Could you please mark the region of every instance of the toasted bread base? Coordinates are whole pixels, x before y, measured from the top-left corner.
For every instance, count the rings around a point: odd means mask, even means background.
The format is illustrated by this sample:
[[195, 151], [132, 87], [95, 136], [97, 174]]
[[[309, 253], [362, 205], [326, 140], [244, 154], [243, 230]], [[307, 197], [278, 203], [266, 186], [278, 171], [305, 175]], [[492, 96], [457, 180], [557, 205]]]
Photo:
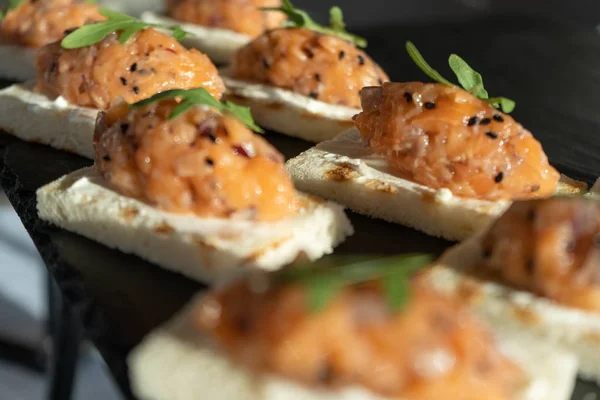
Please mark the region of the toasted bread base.
[[37, 195], [39, 217], [58, 226], [127, 253], [131, 253], [166, 268], [203, 282], [215, 283], [238, 274], [258, 269], [270, 271], [278, 269], [299, 259], [314, 260], [332, 252], [333, 248], [354, 232], [341, 206], [307, 196], [301, 196], [302, 208], [297, 214], [276, 222], [263, 222], [202, 218], [187, 214], [175, 214], [161, 211], [147, 204], [117, 193], [100, 177], [95, 168], [90, 167], [71, 173], [39, 189]]
[[53, 100], [42, 94], [33, 91], [33, 83], [13, 85], [4, 89], [0, 90], [0, 129], [23, 140], [48, 145], [57, 149], [71, 152], [92, 159], [94, 158], [93, 137], [98, 110], [70, 105], [67, 101], [59, 97]]
[[187, 36], [182, 40], [182, 44], [189, 48], [196, 48], [209, 57], [215, 64], [228, 64], [238, 49], [244, 46], [252, 40], [249, 36], [225, 29], [207, 27], [173, 19], [160, 14], [148, 11], [141, 14], [141, 20], [151, 23], [167, 25], [178, 25], [184, 30], [192, 34]]
[[555, 348], [561, 348], [574, 354], [578, 359], [580, 376], [600, 383], [600, 314], [563, 306], [548, 299], [536, 296], [528, 292], [510, 288], [497, 283], [479, 280], [466, 275], [463, 271], [477, 265], [482, 256], [481, 235], [477, 235], [448, 250], [425, 276], [426, 280], [437, 290], [444, 293], [460, 296], [478, 316], [493, 328], [502, 328], [511, 334], [524, 335], [540, 342], [546, 342]]
[[[193, 305], [199, 300], [193, 300], [188, 307], [171, 321], [153, 332], [135, 349], [128, 359], [132, 389], [138, 398], [145, 400], [195, 400], [201, 394], [202, 398], [217, 400], [379, 400], [385, 399], [363, 388], [353, 387], [338, 391], [320, 390], [303, 386], [279, 377], [264, 375], [256, 375], [237, 365], [222, 353], [217, 346], [194, 329], [191, 316]], [[515, 400], [565, 400], [570, 398], [575, 379], [576, 363], [572, 355], [544, 346], [498, 333], [497, 339], [503, 352], [517, 363], [530, 378], [528, 384]]]
[[360, 110], [347, 107], [328, 104], [290, 91], [267, 85], [240, 81], [226, 76], [227, 71], [222, 71], [222, 77], [227, 87], [227, 92], [226, 96], [235, 102], [250, 107], [254, 118], [258, 124], [270, 130], [290, 136], [316, 143], [331, 139], [341, 132], [353, 126], [352, 117], [360, 112]]
[[[374, 154], [362, 140], [356, 129], [352, 129], [339, 135], [333, 140], [321, 143], [287, 162], [286, 166], [296, 186], [299, 190], [338, 202], [361, 214], [407, 226], [431, 235], [455, 241], [460, 241], [487, 227], [511, 205], [510, 201], [489, 201], [456, 197], [447, 189], [438, 190], [427, 187], [395, 175], [381, 156]], [[576, 193], [584, 190], [585, 185], [565, 178], [559, 189], [564, 193]]]

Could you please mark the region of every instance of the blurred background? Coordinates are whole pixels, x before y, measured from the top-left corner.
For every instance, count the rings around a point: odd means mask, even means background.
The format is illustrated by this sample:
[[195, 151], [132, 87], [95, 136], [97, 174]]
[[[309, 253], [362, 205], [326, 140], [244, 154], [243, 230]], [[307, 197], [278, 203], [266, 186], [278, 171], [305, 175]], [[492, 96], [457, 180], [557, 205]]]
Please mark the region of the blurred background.
[[[41, 399], [46, 397], [46, 378], [34, 354], [48, 350], [47, 331], [48, 301], [45, 269], [31, 241], [4, 195], [0, 192], [0, 342], [17, 344], [12, 350], [0, 347], [0, 399], [6, 400], [21, 399]], [[558, 23], [578, 29], [594, 30], [600, 21], [600, 0], [362, 0], [294, 0], [295, 5], [308, 11], [319, 21], [326, 22], [329, 6], [338, 5], [342, 7], [350, 30], [359, 30], [368, 34], [369, 30], [379, 30], [384, 26], [389, 26], [426, 25], [440, 22], [463, 21], [455, 26], [457, 30], [467, 29], [481, 19], [498, 16], [522, 20], [523, 15], [546, 20], [548, 24]], [[76, 382], [75, 398], [83, 400], [115, 400], [121, 397], [102, 361], [92, 347], [87, 345], [82, 352]], [[161, 9], [161, 0], [98, 0], [105, 5], [134, 15], [148, 9]], [[24, 363], [34, 368], [23, 367], [23, 358], [31, 358]], [[376, 61], [386, 63], [385, 59]]]

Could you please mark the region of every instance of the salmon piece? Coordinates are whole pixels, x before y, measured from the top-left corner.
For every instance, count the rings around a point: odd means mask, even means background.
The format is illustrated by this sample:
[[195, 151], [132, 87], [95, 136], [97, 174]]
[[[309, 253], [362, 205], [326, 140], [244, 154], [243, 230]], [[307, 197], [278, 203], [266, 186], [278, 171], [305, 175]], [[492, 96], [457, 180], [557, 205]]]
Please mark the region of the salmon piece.
[[39, 0], [24, 2], [16, 8], [8, 11], [0, 24], [0, 42], [38, 48], [63, 38], [65, 31], [76, 28], [91, 22], [101, 21], [107, 19], [99, 13], [98, 5], [88, 4], [83, 0]]
[[483, 239], [483, 249], [482, 260], [476, 269], [479, 274], [550, 299], [565, 305], [593, 311], [600, 311], [600, 204], [593, 200], [558, 197], [549, 199], [516, 202], [493, 226]]
[[390, 79], [373, 60], [363, 51], [357, 48], [350, 42], [336, 36], [326, 35], [301, 28], [283, 28], [269, 31], [237, 51], [231, 66], [232, 77], [242, 80], [270, 85], [289, 90], [331, 104], [359, 108], [360, 104], [359, 90], [365, 86], [379, 85]]
[[271, 221], [277, 220], [297, 212], [298, 206], [295, 189], [283, 166], [283, 156], [261, 137], [255, 134], [234, 117], [220, 114], [212, 109], [197, 107], [172, 120], [167, 119], [178, 102], [174, 100], [165, 100], [137, 109], [130, 110], [124, 103], [116, 105], [99, 116], [94, 137], [96, 167], [103, 177], [124, 195], [136, 198], [165, 211], [177, 213], [193, 213], [201, 217], [230, 218]]
[[346, 287], [319, 313], [307, 309], [306, 288], [298, 283], [278, 285], [272, 281], [266, 290], [256, 291], [251, 281], [245, 281], [209, 294], [194, 312], [194, 323], [198, 330], [210, 335], [232, 359], [254, 372], [274, 374], [314, 388], [335, 390], [344, 387], [362, 386], [384, 397], [418, 400], [445, 399], [477, 400], [486, 399], [511, 399], [524, 382], [522, 371], [498, 351], [492, 336], [453, 299], [439, 295], [422, 285], [413, 285], [408, 303], [399, 313], [393, 313], [382, 293], [381, 285], [376, 282]]
[[380, 87], [364, 88], [361, 93], [363, 112], [355, 117], [355, 123], [362, 136], [373, 150], [385, 157], [389, 165], [416, 182], [435, 189], [448, 188], [454, 195], [488, 200], [509, 199], [525, 199], [551, 196], [556, 190], [560, 175], [549, 163], [540, 143], [527, 130], [508, 115], [502, 113], [478, 98], [463, 90], [440, 84], [413, 83], [387, 83]]
[[262, 11], [258, 8], [269, 7], [278, 7], [282, 5], [281, 0], [167, 0], [167, 11], [169, 16], [175, 19], [200, 25], [231, 30], [254, 38], [266, 31], [280, 26], [286, 17], [283, 13]]
[[215, 66], [205, 55], [194, 49], [188, 50], [174, 39], [153, 29], [147, 29], [135, 34], [125, 45], [118, 42], [119, 33], [111, 34], [101, 42], [80, 49], [63, 49], [59, 42], [44, 46], [37, 54], [37, 90], [51, 97], [62, 96], [72, 104], [104, 110], [109, 108], [118, 97], [131, 104], [152, 96], [157, 93], [172, 89], [187, 89], [205, 87], [215, 98], [220, 98], [224, 90], [224, 85]]

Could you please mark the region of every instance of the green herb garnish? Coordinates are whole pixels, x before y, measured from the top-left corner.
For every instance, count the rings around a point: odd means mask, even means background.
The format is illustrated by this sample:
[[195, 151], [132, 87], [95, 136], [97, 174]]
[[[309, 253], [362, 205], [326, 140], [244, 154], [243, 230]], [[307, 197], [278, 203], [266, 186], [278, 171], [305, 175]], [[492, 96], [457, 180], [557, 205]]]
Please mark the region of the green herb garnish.
[[376, 280], [381, 280], [389, 306], [395, 311], [400, 311], [405, 305], [409, 298], [409, 278], [415, 273], [433, 262], [432, 256], [421, 254], [409, 254], [407, 255], [381, 258], [365, 257], [331, 257], [318, 261], [311, 266], [288, 269], [277, 274], [275, 279], [281, 282], [298, 282], [306, 287], [308, 294], [308, 307], [315, 312], [322, 311], [327, 305], [338, 293], [344, 287]]
[[22, 4], [29, 0], [8, 0], [5, 6], [0, 11], [0, 21], [2, 21], [5, 17], [7, 12], [18, 7]]
[[[451, 54], [449, 58], [449, 65], [451, 69], [455, 74], [462, 88], [496, 108], [500, 108], [503, 112], [508, 113], [512, 112], [515, 108], [516, 104], [513, 100], [503, 97], [496, 97], [490, 98], [484, 86], [482, 75], [468, 65], [468, 63], [456, 54]], [[406, 49], [410, 57], [421, 70], [428, 76], [435, 81], [453, 87], [458, 88], [459, 86], [454, 84], [442, 77], [440, 73], [434, 69], [428, 64], [412, 42], [406, 41]]]
[[254, 122], [249, 108], [237, 105], [229, 101], [222, 102], [216, 99], [204, 88], [197, 88], [188, 90], [177, 89], [165, 91], [157, 94], [149, 98], [133, 104], [128, 107], [133, 108], [139, 108], [164, 99], [182, 98], [182, 100], [174, 109], [168, 119], [174, 119], [194, 107], [200, 105], [205, 105], [216, 109], [222, 112], [233, 115], [251, 129], [257, 132], [263, 133], [264, 131]]
[[260, 8], [264, 11], [279, 11], [284, 13], [288, 16], [288, 20], [284, 24], [284, 26], [301, 28], [305, 28], [317, 32], [337, 36], [354, 43], [357, 47], [365, 48], [367, 45], [367, 40], [363, 38], [346, 31], [346, 26], [343, 17], [343, 12], [339, 7], [335, 6], [330, 9], [330, 27], [325, 27], [315, 22], [306, 12], [294, 7], [290, 0], [283, 0], [283, 7], [272, 7]]
[[119, 40], [120, 44], [125, 44], [132, 36], [138, 32], [148, 28], [156, 28], [170, 30], [174, 39], [180, 41], [189, 33], [177, 26], [168, 26], [164, 25], [147, 23], [136, 18], [120, 13], [103, 8], [100, 8], [100, 14], [108, 19], [104, 21], [91, 24], [82, 26], [65, 37], [61, 42], [61, 46], [66, 49], [72, 49], [84, 47], [100, 42], [110, 34], [114, 32], [120, 31], [121, 33]]

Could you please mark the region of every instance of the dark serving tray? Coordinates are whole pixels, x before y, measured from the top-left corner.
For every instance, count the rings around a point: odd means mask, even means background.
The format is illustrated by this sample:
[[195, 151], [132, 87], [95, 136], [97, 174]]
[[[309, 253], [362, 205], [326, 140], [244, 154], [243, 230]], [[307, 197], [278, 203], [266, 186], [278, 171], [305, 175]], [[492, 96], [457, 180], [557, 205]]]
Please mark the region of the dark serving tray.
[[[448, 53], [457, 52], [483, 73], [488, 91], [515, 99], [518, 107], [514, 114], [518, 120], [533, 131], [542, 143], [553, 164], [570, 176], [591, 183], [600, 173], [600, 97], [600, 37], [592, 28], [588, 31], [530, 19], [501, 18], [490, 20], [431, 26], [381, 27], [365, 33], [370, 41], [369, 53], [397, 80], [423, 80], [423, 76], [410, 62], [404, 52], [404, 40], [412, 39], [432, 64], [448, 77], [453, 76], [444, 68]], [[5, 134], [0, 134], [0, 182], [35, 243], [69, 306], [83, 322], [86, 334], [98, 347], [124, 393], [131, 398], [125, 361], [128, 353], [149, 331], [173, 315], [202, 285], [161, 269], [138, 258], [115, 251], [82, 237], [45, 224], [36, 217], [35, 192], [37, 188], [69, 172], [91, 164], [89, 160], [36, 144], [26, 143]], [[439, 254], [452, 243], [422, 234], [407, 228], [349, 213], [357, 233], [337, 249], [338, 253], [378, 253], [427, 252]], [[270, 133], [265, 137], [289, 158], [310, 147], [306, 142]], [[572, 399], [591, 400], [600, 397], [600, 386], [579, 380]]]

